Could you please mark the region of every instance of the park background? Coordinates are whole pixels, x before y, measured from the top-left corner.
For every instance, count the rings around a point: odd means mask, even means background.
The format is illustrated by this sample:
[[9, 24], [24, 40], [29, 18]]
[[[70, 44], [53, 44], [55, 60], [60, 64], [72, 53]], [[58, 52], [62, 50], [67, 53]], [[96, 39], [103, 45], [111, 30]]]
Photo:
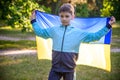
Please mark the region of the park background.
[[[70, 2], [74, 5], [76, 12], [76, 17], [106, 17], [115, 16], [116, 20], [117, 20], [115, 24], [113, 26], [113, 31], [111, 49], [111, 64], [112, 68], [111, 72], [109, 72], [99, 69], [92, 67], [82, 65], [78, 65], [76, 71], [77, 69], [77, 80], [120, 80], [120, 33], [120, 1], [118, 0], [68, 0], [1, 0], [0, 3], [0, 80], [47, 80], [51, 64], [52, 63], [48, 60], [39, 60], [37, 59], [36, 48], [35, 34], [34, 33], [30, 23], [30, 17], [32, 10], [36, 10], [36, 9], [44, 12], [56, 15], [58, 15], [58, 10], [61, 4], [68, 2]], [[16, 54], [16, 53], [20, 53], [21, 54]]]

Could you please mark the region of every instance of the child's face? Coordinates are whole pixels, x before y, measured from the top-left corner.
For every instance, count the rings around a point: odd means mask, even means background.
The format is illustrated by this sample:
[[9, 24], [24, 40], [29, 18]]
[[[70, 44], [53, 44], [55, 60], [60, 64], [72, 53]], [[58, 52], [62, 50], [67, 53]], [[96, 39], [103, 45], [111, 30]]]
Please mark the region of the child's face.
[[64, 25], [69, 25], [71, 20], [73, 19], [73, 15], [72, 17], [71, 13], [67, 12], [60, 12], [59, 15], [63, 26]]

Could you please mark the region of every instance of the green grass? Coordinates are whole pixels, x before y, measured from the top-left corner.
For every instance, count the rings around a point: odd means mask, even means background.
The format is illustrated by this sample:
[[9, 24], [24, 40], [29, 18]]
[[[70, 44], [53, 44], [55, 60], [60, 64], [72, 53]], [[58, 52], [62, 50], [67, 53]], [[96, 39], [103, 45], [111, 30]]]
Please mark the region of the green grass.
[[[112, 42], [111, 44], [111, 48], [120, 48], [120, 41], [118, 42]], [[119, 40], [120, 40], [120, 39], [119, 38]]]
[[[17, 56], [13, 55], [15, 56], [0, 56], [0, 80], [47, 80], [49, 72], [51, 65], [51, 61], [47, 60], [38, 60], [36, 55], [21, 55]], [[112, 66], [112, 70], [113, 71], [109, 72], [99, 69], [92, 67], [80, 65], [78, 65], [76, 69], [77, 71], [77, 80], [120, 80], [120, 75], [119, 77], [120, 71], [120, 61], [119, 63], [120, 57], [120, 53], [113, 53], [111, 54]]]
[[111, 72], [104, 71], [99, 69], [86, 66], [78, 66], [77, 69], [77, 75], [78, 73], [77, 79], [80, 80], [120, 80], [120, 75], [119, 77], [120, 73], [120, 61], [119, 63], [120, 57], [120, 53], [112, 53], [111, 56], [111, 62], [112, 60], [111, 64], [111, 68], [112, 68]]
[[112, 38], [119, 38], [120, 40], [120, 25], [119, 27], [115, 27], [115, 29], [113, 26], [112, 34]]
[[[49, 72], [51, 65], [51, 61], [49, 60], [39, 60], [37, 59], [37, 55], [14, 55], [12, 56], [0, 56], [0, 80], [47, 80]], [[76, 69], [77, 71], [77, 80], [120, 80], [120, 76], [119, 78], [120, 72], [120, 61], [119, 63], [120, 57], [120, 53], [111, 53], [111, 57], [112, 65], [111, 63], [112, 69], [112, 70], [113, 71], [109, 72], [99, 69], [87, 66], [82, 65], [78, 65]], [[28, 40], [12, 41], [8, 41], [0, 40], [0, 50], [13, 49], [36, 49], [36, 43], [37, 42]], [[12, 29], [9, 27], [0, 27], [0, 36], [16, 37], [23, 38], [31, 37], [35, 36], [33, 32], [29, 32], [21, 33], [22, 32], [18, 29]], [[114, 41], [112, 43], [112, 48], [120, 48], [120, 29], [120, 21], [118, 21], [113, 27], [113, 33], [112, 38]]]
[[12, 28], [8, 26], [6, 27], [0, 27], [0, 36], [4, 36], [13, 37], [25, 38], [30, 37], [34, 37], [35, 36], [34, 32], [21, 32], [21, 30], [19, 29], [15, 29], [17, 28], [13, 29]]
[[5, 40], [0, 40], [0, 50], [13, 49], [36, 49], [36, 42], [34, 41], [27, 40], [13, 41], [5, 41], [7, 40], [3, 41]]
[[21, 32], [21, 30], [19, 29], [12, 29], [12, 28], [8, 26], [6, 27], [0, 27], [0, 36], [3, 36], [15, 38], [24, 39], [22, 40], [16, 41], [4, 40], [0, 40], [0, 50], [13, 49], [36, 49], [36, 42], [35, 41], [27, 40], [23, 40], [28, 38], [31, 37], [35, 37], [35, 34], [32, 32]]
[[[0, 40], [0, 49], [13, 49], [11, 48], [16, 49], [37, 49], [35, 48], [36, 44], [35, 41], [26, 40], [14, 41], [8, 41]], [[10, 28], [5, 29], [4, 27], [4, 29], [0, 29], [0, 35], [5, 36], [14, 37], [18, 37], [23, 39], [28, 37], [32, 37], [35, 36], [34, 33], [30, 32], [21, 33], [21, 31], [19, 30], [7, 30]], [[115, 40], [119, 40], [117, 42], [115, 41], [112, 42], [112, 48], [120, 48], [120, 44], [119, 46], [120, 42], [120, 37], [119, 30], [120, 32], [120, 27], [117, 27], [113, 28], [113, 33], [112, 38]]]
[[120, 21], [118, 21], [111, 27], [113, 27], [112, 30], [112, 40], [111, 47], [114, 48], [120, 48], [120, 44], [119, 46], [120, 42]]
[[112, 30], [112, 38], [115, 39], [119, 39], [120, 41], [120, 21], [118, 21], [111, 27], [113, 27]]
[[27, 55], [23, 55], [21, 56], [0, 56], [0, 80], [47, 80], [47, 76], [51, 65], [49, 60], [38, 60], [36, 56], [34, 55], [29, 55], [25, 56]]

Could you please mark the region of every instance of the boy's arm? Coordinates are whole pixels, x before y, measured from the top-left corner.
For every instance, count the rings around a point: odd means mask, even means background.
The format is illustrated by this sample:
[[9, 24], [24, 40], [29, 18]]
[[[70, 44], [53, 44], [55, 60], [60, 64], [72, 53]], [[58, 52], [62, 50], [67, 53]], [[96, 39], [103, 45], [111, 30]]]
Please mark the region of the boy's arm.
[[52, 38], [52, 28], [44, 29], [41, 28], [42, 25], [38, 25], [38, 23], [36, 21], [36, 15], [35, 10], [33, 11], [32, 12], [31, 18], [30, 16], [32, 26], [36, 35], [46, 39], [47, 38]]
[[95, 33], [85, 33], [86, 35], [83, 40], [83, 42], [89, 42], [98, 40], [103, 36], [109, 32], [107, 31], [111, 30], [109, 29], [113, 27], [111, 25], [115, 23], [116, 21], [115, 17], [113, 15], [110, 19], [110, 20], [106, 26], [97, 32]]
[[88, 32], [85, 33], [86, 35], [83, 40], [82, 42], [88, 43], [89, 42], [94, 41], [98, 41], [98, 40], [109, 32], [110, 28], [112, 28], [110, 24], [107, 24], [106, 26], [97, 32], [93, 33], [86, 33]]
[[34, 20], [31, 20], [31, 23], [34, 31], [36, 35], [46, 39], [48, 38], [52, 38], [52, 28], [42, 29], [38, 24], [36, 21], [36, 19], [32, 19]]

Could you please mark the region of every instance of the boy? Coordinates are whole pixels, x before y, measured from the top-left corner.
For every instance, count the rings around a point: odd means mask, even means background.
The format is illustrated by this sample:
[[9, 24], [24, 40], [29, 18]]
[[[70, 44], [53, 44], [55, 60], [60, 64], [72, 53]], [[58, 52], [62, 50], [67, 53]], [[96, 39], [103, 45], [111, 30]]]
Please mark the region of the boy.
[[115, 21], [115, 19], [113, 16], [107, 25], [103, 28], [97, 32], [95, 33], [90, 33], [82, 31], [81, 30], [70, 25], [70, 22], [73, 18], [74, 20], [74, 8], [71, 4], [67, 3], [61, 6], [59, 10], [59, 14], [61, 21], [62, 24], [60, 26], [58, 25], [57, 27], [53, 27], [45, 29], [41, 29], [38, 25], [35, 19], [35, 11], [33, 11], [31, 18], [31, 22], [34, 30], [37, 36], [39, 36], [46, 39], [49, 38], [51, 38], [53, 40], [52, 55], [52, 67], [49, 76], [48, 80], [59, 80], [63, 77], [64, 80], [73, 80], [74, 76], [74, 71], [76, 66], [76, 62], [78, 57], [79, 47], [81, 42], [89, 42], [98, 40], [108, 32], [111, 27], [111, 23], [112, 25]]

